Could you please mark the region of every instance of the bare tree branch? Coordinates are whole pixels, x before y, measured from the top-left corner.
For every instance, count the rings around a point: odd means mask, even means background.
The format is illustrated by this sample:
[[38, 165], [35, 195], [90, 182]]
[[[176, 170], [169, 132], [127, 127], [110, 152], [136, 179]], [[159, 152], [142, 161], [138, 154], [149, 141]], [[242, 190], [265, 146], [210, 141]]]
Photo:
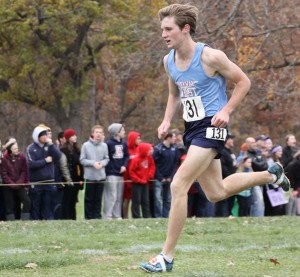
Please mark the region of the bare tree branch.
[[241, 36], [243, 37], [257, 37], [271, 33], [276, 32], [281, 30], [290, 29], [295, 29], [300, 28], [300, 24], [296, 25], [287, 25], [279, 26], [275, 28], [260, 32], [252, 34], [245, 34]]

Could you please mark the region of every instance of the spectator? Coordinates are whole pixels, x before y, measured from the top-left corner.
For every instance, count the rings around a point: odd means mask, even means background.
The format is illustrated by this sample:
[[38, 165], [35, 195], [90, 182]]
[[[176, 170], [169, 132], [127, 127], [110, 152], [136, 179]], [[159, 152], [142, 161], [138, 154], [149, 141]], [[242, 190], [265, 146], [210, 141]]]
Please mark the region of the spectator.
[[123, 125], [119, 123], [113, 123], [107, 128], [111, 136], [109, 140], [106, 142], [108, 147], [109, 159], [110, 160], [106, 168], [107, 182], [104, 187], [104, 219], [110, 219], [114, 218], [117, 219], [121, 219], [122, 213], [122, 203], [124, 187], [124, 182], [123, 175], [127, 169], [129, 157], [127, 145], [123, 140], [125, 137], [125, 129]]
[[152, 155], [152, 145], [147, 143], [140, 143], [137, 148], [137, 157], [133, 158], [131, 163], [129, 167], [129, 174], [132, 180], [132, 218], [140, 218], [140, 209], [142, 209], [143, 218], [148, 218], [152, 215], [150, 214], [149, 197], [149, 189], [148, 182], [154, 178], [155, 170], [155, 164]]
[[287, 175], [290, 180], [291, 184], [291, 192], [288, 203], [286, 206], [286, 209], [285, 214], [291, 216], [300, 215], [300, 150], [298, 150], [294, 155], [292, 160], [285, 169], [287, 171]]
[[246, 154], [247, 150], [247, 145], [245, 141], [244, 143], [241, 144], [243, 145], [241, 145], [239, 154], [237, 158], [237, 166], [239, 165], [243, 158]]
[[[53, 207], [54, 219], [61, 219], [62, 206], [63, 198], [63, 186], [61, 185], [62, 179], [62, 174], [65, 173], [66, 159], [65, 155], [61, 154], [59, 159], [55, 158], [53, 159], [54, 169], [54, 181], [56, 189], [53, 192]], [[51, 128], [42, 123], [43, 124], [37, 125], [47, 130], [47, 136], [52, 142], [52, 132]], [[60, 146], [59, 148], [56, 141], [55, 146], [60, 150]], [[68, 173], [67, 171], [68, 176], [70, 175], [69, 171]]]
[[21, 220], [29, 220], [30, 210], [30, 199], [28, 195], [28, 188], [24, 185], [29, 183], [28, 170], [28, 164], [25, 155], [19, 151], [17, 142], [12, 142], [6, 146], [7, 154], [3, 156], [2, 165], [2, 178], [4, 184], [10, 184], [10, 186], [4, 187], [4, 193], [6, 212], [6, 220], [15, 220], [15, 198], [22, 204]]
[[3, 154], [2, 149], [2, 143], [0, 139], [0, 221], [5, 221], [6, 219], [5, 215], [6, 211], [5, 210], [4, 197], [3, 186], [1, 186], [2, 182], [2, 177], [1, 179], [2, 172], [1, 174], [2, 170], [1, 171], [2, 163]]
[[66, 144], [66, 140], [64, 136], [64, 131], [62, 131], [58, 133], [57, 137], [56, 144], [58, 148], [62, 148], [61, 147], [65, 142]]
[[102, 200], [104, 185], [106, 177], [105, 167], [106, 167], [109, 161], [108, 150], [107, 144], [103, 141], [104, 139], [104, 131], [102, 125], [94, 125], [91, 131], [91, 135], [88, 141], [83, 144], [80, 157], [80, 161], [84, 168], [84, 178], [86, 181], [85, 192], [84, 205], [84, 209], [85, 219], [101, 219], [102, 217], [101, 211], [102, 207]]
[[62, 219], [67, 219], [76, 220], [76, 204], [78, 201], [78, 193], [80, 188], [83, 188], [80, 184], [83, 180], [83, 168], [80, 162], [80, 147], [77, 142], [77, 138], [76, 133], [74, 129], [68, 129], [64, 131], [64, 135], [66, 142], [62, 145], [61, 150], [65, 155], [67, 159], [67, 163], [68, 169], [70, 173], [71, 179], [71, 184], [63, 187], [62, 213]]
[[293, 160], [293, 156], [297, 151], [298, 150], [296, 145], [297, 141], [294, 135], [292, 134], [287, 134], [285, 138], [286, 145], [283, 149], [282, 162], [284, 168], [286, 168], [291, 161]]
[[175, 134], [175, 144], [177, 149], [178, 155], [178, 165], [179, 167], [181, 163], [180, 161], [182, 156], [187, 154], [187, 149], [185, 145], [184, 145], [182, 133], [180, 130], [175, 128], [176, 129], [172, 129], [170, 132]]
[[[285, 205], [272, 206], [270, 199], [269, 199], [267, 191], [271, 189], [273, 189], [278, 190], [279, 186], [275, 184], [266, 184], [264, 187], [263, 193], [265, 205], [265, 216], [274, 216], [283, 215], [285, 212]], [[270, 152], [271, 154], [270, 158], [268, 160], [268, 166], [270, 166], [277, 162], [281, 164], [282, 152], [283, 154], [282, 147], [279, 145], [273, 147]]]
[[[154, 213], [155, 215], [154, 210], [155, 210], [154, 199], [154, 178], [148, 182], [149, 192], [149, 199], [150, 213], [152, 218], [154, 218]], [[153, 154], [155, 145], [153, 144], [151, 144], [152, 148], [151, 147], [152, 151], [152, 156], [153, 158]]]
[[162, 143], [155, 146], [153, 156], [155, 163], [156, 167], [154, 187], [154, 215], [156, 218], [163, 217], [167, 218], [169, 215], [170, 206], [171, 202], [171, 195], [170, 186], [174, 175], [177, 169], [179, 159], [176, 147], [175, 142], [176, 137], [174, 133], [168, 132]]
[[[239, 217], [245, 217], [250, 216], [251, 200], [251, 188], [249, 188], [237, 194], [237, 198], [239, 207], [239, 211], [238, 213]], [[250, 157], [246, 156], [244, 156], [237, 170], [237, 172], [252, 172], [252, 160]]]
[[[59, 161], [54, 160], [55, 172], [55, 178], [56, 188], [54, 200], [54, 219], [62, 219], [62, 212], [63, 200], [64, 190], [63, 189], [65, 185], [73, 185], [73, 184], [68, 167], [67, 160], [67, 158], [65, 154], [61, 152], [61, 156], [59, 160]], [[58, 134], [58, 138], [56, 142], [56, 147], [60, 150], [62, 144], [59, 144], [58, 141], [65, 142], [65, 138], [63, 141], [61, 138], [61, 133], [62, 133], [63, 136], [63, 132], [61, 132]]]
[[273, 141], [269, 138], [268, 137], [265, 141], [265, 146], [268, 151], [269, 151], [270, 153], [273, 148]]
[[[128, 169], [125, 173], [124, 193], [123, 194], [123, 218], [128, 218], [128, 215], [129, 205], [132, 197], [131, 192], [132, 186], [131, 182], [132, 180]], [[131, 161], [137, 156], [137, 148], [138, 146], [141, 142], [142, 141], [140, 133], [133, 131], [131, 132], [130, 133], [129, 131], [127, 144], [128, 144], [129, 159], [128, 164], [128, 168], [130, 168]]]
[[[260, 149], [256, 148], [256, 142], [258, 142], [259, 147], [263, 147], [263, 142], [265, 142], [266, 138], [266, 137], [262, 135], [256, 137], [256, 141], [254, 138], [250, 137], [246, 138], [247, 150], [246, 155], [251, 158], [252, 162], [252, 168], [254, 172], [258, 172], [262, 171], [267, 170], [268, 166], [266, 158], [262, 155], [262, 151]], [[263, 185], [258, 185], [260, 186], [254, 186], [252, 189], [252, 203], [250, 211], [250, 215], [255, 217], [260, 216], [264, 216], [265, 207], [264, 203], [263, 194]]]
[[[221, 159], [222, 174], [222, 178], [224, 179], [232, 174], [236, 173], [237, 166], [236, 157], [232, 150], [234, 146], [234, 140], [235, 136], [228, 134], [226, 138], [224, 147], [221, 153], [222, 154]], [[231, 215], [231, 211], [233, 207], [235, 199], [235, 196], [232, 196], [228, 198], [220, 201], [215, 204], [216, 206], [216, 216], [221, 217], [226, 217], [230, 215]]]
[[[14, 199], [15, 206], [14, 209], [15, 219], [17, 220], [21, 219], [21, 204], [18, 198], [16, 196]], [[9, 136], [4, 143], [3, 148], [3, 156], [4, 156], [8, 155], [7, 150], [6, 151], [7, 146], [14, 142], [17, 142], [15, 137]], [[2, 201], [5, 203], [5, 200]], [[5, 207], [5, 204], [4, 205]]]
[[[34, 142], [27, 147], [27, 157], [29, 164], [29, 174], [30, 182], [35, 182], [36, 184], [30, 188], [31, 206], [31, 219], [36, 220], [42, 220], [40, 219], [50, 220], [54, 219], [54, 211], [53, 209], [54, 193], [57, 187], [48, 183], [54, 182], [55, 177], [53, 160], [55, 159], [59, 160], [61, 155], [60, 151], [57, 148], [52, 142], [52, 141], [47, 135], [47, 131], [45, 128], [37, 126], [34, 130], [32, 136]], [[41, 183], [47, 183], [44, 185]]]

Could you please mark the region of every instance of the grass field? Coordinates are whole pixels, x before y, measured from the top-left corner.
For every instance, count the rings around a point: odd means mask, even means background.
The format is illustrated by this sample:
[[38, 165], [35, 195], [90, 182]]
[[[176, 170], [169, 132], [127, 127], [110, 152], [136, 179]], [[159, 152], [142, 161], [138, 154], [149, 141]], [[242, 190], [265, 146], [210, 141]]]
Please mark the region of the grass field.
[[[107, 221], [99, 220], [91, 221], [79, 220], [75, 221], [9, 222], [0, 222], [0, 276], [10, 277], [23, 276], [134, 276], [149, 276], [138, 268], [138, 263], [148, 260], [150, 256], [158, 254], [164, 241], [167, 219], [145, 219], [131, 220]], [[263, 277], [272, 276], [300, 276], [300, 217], [271, 217], [269, 218], [226, 218], [188, 219], [177, 247], [174, 270], [166, 276], [259, 276]]]

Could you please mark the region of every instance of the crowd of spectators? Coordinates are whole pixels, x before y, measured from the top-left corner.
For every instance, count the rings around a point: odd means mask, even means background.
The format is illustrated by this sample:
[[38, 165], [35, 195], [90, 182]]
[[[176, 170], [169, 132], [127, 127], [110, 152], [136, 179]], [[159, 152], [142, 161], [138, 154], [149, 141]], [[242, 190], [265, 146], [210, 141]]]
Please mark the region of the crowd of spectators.
[[[0, 140], [0, 168], [1, 172], [0, 187], [0, 220], [53, 220], [62, 219], [76, 220], [76, 206], [79, 200], [79, 191], [84, 190], [84, 219], [102, 219], [151, 218], [168, 218], [171, 202], [171, 192], [170, 188], [174, 174], [186, 156], [187, 150], [184, 146], [182, 133], [177, 129], [170, 130], [166, 137], [158, 145], [143, 142], [141, 133], [132, 130], [126, 135], [125, 126], [119, 123], [113, 123], [108, 128], [109, 138], [105, 139], [105, 128], [100, 125], [93, 126], [87, 141], [80, 147], [75, 129], [67, 129], [57, 134], [57, 139], [53, 141], [51, 128], [42, 123], [34, 129], [32, 135], [33, 142], [23, 152], [19, 150], [16, 137], [8, 137], [1, 146]], [[292, 215], [300, 215], [300, 153], [295, 136], [290, 134], [285, 137], [286, 145], [273, 145], [272, 139], [264, 135], [246, 138], [237, 157], [233, 151], [235, 137], [230, 133], [226, 139], [221, 161], [223, 179], [236, 172], [264, 171], [275, 162], [281, 163], [291, 183], [291, 191], [285, 192], [275, 184], [266, 184], [248, 189], [217, 203], [212, 203], [208, 201], [196, 179], [188, 193], [188, 217], [269, 216]]]

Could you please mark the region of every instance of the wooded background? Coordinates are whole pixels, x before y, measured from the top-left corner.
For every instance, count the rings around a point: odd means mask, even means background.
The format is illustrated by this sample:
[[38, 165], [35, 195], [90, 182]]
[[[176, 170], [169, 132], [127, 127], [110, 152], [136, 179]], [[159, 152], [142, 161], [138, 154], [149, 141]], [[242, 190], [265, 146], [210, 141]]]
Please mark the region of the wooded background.
[[[16, 137], [22, 150], [32, 141], [31, 135], [34, 127], [43, 122], [52, 128], [55, 137], [58, 132], [67, 128], [75, 128], [81, 144], [89, 137], [90, 129], [94, 124], [101, 124], [106, 128], [110, 123], [121, 122], [125, 124], [127, 133], [132, 130], [139, 131], [145, 141], [157, 143], [157, 129], [163, 117], [168, 93], [167, 88], [167, 78], [162, 65], [162, 58], [168, 51], [161, 37], [161, 28], [156, 14], [159, 9], [171, 3], [191, 3], [199, 8], [200, 14], [195, 39], [222, 50], [247, 73], [252, 82], [252, 87], [247, 97], [232, 114], [229, 129], [237, 136], [236, 143], [237, 149], [246, 137], [261, 134], [269, 135], [275, 143], [284, 144], [284, 136], [289, 133], [293, 133], [300, 139], [299, 103], [300, 97], [299, 85], [300, 81], [300, 0], [208, 0], [196, 1], [128, 0], [100, 0], [96, 1], [68, 0], [20, 0], [16, 1], [0, 0], [0, 138], [3, 142], [8, 136]], [[172, 127], [184, 128], [180, 114], [175, 119]], [[228, 84], [229, 97], [233, 84]]]

